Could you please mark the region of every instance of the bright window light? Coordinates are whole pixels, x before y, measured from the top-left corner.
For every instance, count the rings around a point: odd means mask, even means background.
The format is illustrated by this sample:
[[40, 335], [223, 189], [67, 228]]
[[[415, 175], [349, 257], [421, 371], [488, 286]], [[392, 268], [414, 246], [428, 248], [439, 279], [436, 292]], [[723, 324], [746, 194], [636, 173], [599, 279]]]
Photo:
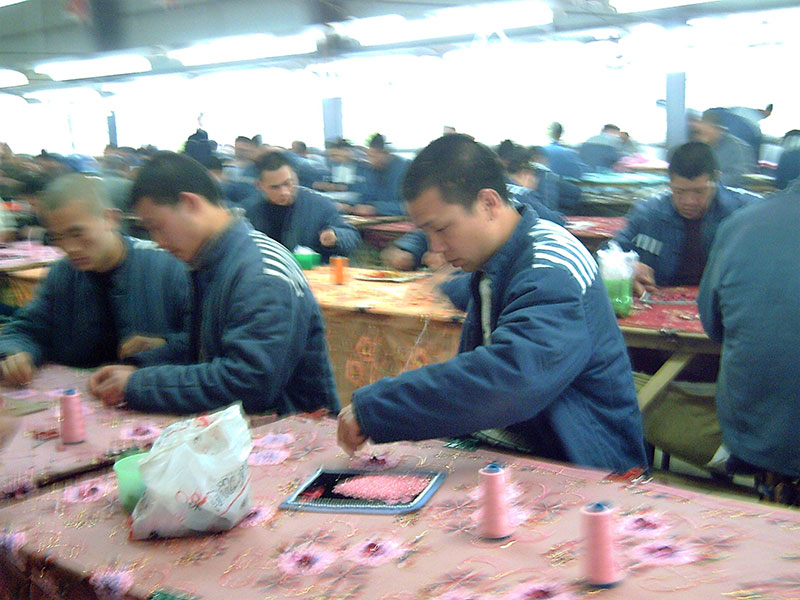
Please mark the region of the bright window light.
[[135, 73], [148, 72], [152, 68], [148, 59], [138, 55], [120, 55], [92, 59], [43, 63], [33, 68], [37, 73], [44, 74], [57, 81], [81, 79]]
[[26, 1], [28, 0], [0, 0], [0, 8], [7, 6], [8, 6], [21, 3]]
[[610, 0], [610, 4], [616, 9], [618, 13], [630, 13], [651, 11], [665, 8], [669, 8], [716, 2], [720, 0]]
[[259, 34], [222, 38], [186, 48], [168, 52], [168, 57], [178, 61], [187, 66], [214, 64], [311, 53], [317, 50], [316, 42], [321, 35], [313, 30], [302, 34], [278, 37], [266, 34]]
[[509, 1], [481, 5], [449, 8], [432, 11], [425, 19], [407, 20], [398, 15], [389, 15], [380, 17], [361, 19], [332, 24], [337, 32], [357, 40], [363, 46], [375, 46], [475, 34], [488, 34], [499, 31], [543, 25], [552, 23], [553, 13], [549, 6], [542, 2], [522, 1]]
[[51, 104], [83, 104], [98, 101], [102, 98], [99, 93], [92, 88], [65, 88], [39, 91], [27, 93], [23, 95], [25, 99]]
[[25, 85], [29, 83], [28, 79], [23, 73], [9, 69], [0, 69], [0, 88], [12, 87], [16, 86]]

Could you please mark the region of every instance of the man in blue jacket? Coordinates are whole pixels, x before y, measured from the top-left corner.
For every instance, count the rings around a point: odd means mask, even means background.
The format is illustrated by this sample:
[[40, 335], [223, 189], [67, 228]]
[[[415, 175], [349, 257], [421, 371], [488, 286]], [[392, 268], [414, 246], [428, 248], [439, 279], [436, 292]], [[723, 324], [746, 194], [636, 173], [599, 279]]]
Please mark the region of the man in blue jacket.
[[793, 186], [731, 216], [720, 228], [700, 288], [698, 306], [704, 328], [710, 337], [723, 343], [716, 399], [723, 442], [733, 458], [727, 464], [733, 471], [755, 473], [760, 494], [770, 500], [800, 506], [800, 455], [796, 438], [800, 423], [799, 383], [800, 347], [797, 336], [800, 331], [800, 272], [796, 266], [800, 252], [800, 181]]
[[119, 233], [119, 212], [111, 207], [107, 189], [100, 178], [73, 174], [64, 176], [52, 183], [41, 197], [41, 211], [51, 242], [66, 252], [66, 257], [51, 267], [34, 300], [16, 313], [15, 320], [5, 326], [0, 337], [0, 369], [5, 382], [17, 385], [29, 384], [37, 366], [49, 361], [85, 369], [129, 357], [146, 365], [152, 358], [152, 349], [179, 335], [183, 328], [188, 287], [184, 265], [151, 243], [126, 237]]
[[726, 188], [717, 182], [719, 174], [712, 150], [707, 144], [700, 142], [689, 142], [677, 148], [672, 155], [669, 163], [670, 193], [643, 201], [635, 205], [628, 217], [627, 226], [614, 237], [624, 250], [635, 250], [640, 256], [633, 290], [639, 295], [646, 290], [652, 290], [657, 286], [698, 285], [713, 241], [720, 222], [737, 209], [760, 197], [748, 192]]
[[296, 184], [296, 175], [285, 155], [280, 152], [271, 152], [260, 157], [255, 163], [259, 176], [256, 184], [259, 192], [243, 202], [245, 213], [255, 229], [278, 241], [292, 252], [298, 245], [308, 247], [320, 253], [324, 262], [328, 262], [331, 255], [347, 256], [360, 244], [360, 235], [352, 226], [344, 221], [335, 204], [326, 196]]
[[126, 404], [137, 411], [191, 413], [212, 410], [240, 400], [247, 412], [276, 411], [280, 414], [324, 408], [337, 412], [339, 405], [326, 344], [324, 326], [319, 307], [297, 263], [283, 245], [252, 229], [248, 222], [234, 217], [223, 205], [216, 185], [202, 166], [185, 156], [161, 151], [144, 166], [132, 189], [132, 206], [157, 243], [190, 266], [192, 290], [189, 334], [178, 344], [168, 344], [162, 348], [161, 365], [138, 369], [121, 365], [107, 366], [90, 378], [90, 390], [108, 405]]
[[355, 391], [350, 405], [339, 414], [338, 443], [351, 454], [369, 438], [377, 443], [466, 435], [493, 428], [501, 430], [482, 434], [543, 457], [620, 472], [646, 465], [639, 411], [626, 349], [595, 262], [583, 245], [562, 227], [538, 217], [524, 205], [518, 209], [509, 202], [502, 168], [494, 152], [467, 136], [455, 134], [436, 139], [415, 158], [403, 184], [411, 218], [428, 235], [431, 249], [442, 253], [453, 266], [472, 273], [471, 296], [457, 357], [383, 380]]
[[406, 159], [393, 154], [387, 150], [384, 136], [376, 133], [369, 141], [367, 153], [369, 166], [364, 173], [365, 181], [354, 189], [360, 193], [358, 204], [349, 207], [348, 211], [359, 216], [396, 216], [405, 214], [401, 188], [404, 175], [409, 163]]

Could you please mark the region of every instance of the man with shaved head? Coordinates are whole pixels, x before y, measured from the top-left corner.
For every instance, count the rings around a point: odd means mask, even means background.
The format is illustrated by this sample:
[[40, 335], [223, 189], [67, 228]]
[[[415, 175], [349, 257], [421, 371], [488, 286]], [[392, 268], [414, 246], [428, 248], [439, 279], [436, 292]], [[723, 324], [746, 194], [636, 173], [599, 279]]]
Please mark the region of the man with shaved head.
[[119, 233], [119, 211], [111, 207], [106, 188], [101, 178], [72, 173], [55, 180], [42, 195], [42, 216], [51, 241], [65, 252], [66, 257], [52, 266], [35, 299], [17, 313], [15, 320], [4, 328], [0, 337], [0, 374], [5, 382], [15, 385], [29, 384], [36, 368], [46, 361], [78, 367], [92, 367], [125, 359], [138, 364], [148, 364], [170, 336], [182, 332], [188, 285], [185, 270], [181, 263], [151, 243], [124, 236]]

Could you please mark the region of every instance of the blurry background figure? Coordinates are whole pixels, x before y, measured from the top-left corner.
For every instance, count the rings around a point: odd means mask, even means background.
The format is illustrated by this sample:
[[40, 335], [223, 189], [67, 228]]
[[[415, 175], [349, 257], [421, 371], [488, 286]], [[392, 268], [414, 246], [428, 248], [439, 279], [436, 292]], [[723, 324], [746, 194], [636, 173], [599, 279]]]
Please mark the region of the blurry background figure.
[[775, 177], [775, 185], [780, 189], [784, 189], [800, 175], [800, 130], [794, 129], [787, 132], [784, 137], [782, 146], [783, 150], [778, 161]]
[[563, 144], [561, 140], [563, 133], [563, 126], [557, 122], [552, 122], [548, 129], [548, 133], [551, 143], [543, 148], [548, 160], [548, 165], [552, 171], [562, 177], [566, 177], [578, 180], [588, 169], [581, 159], [577, 151]]
[[769, 104], [763, 109], [757, 109], [745, 107], [730, 107], [726, 108], [716, 107], [708, 110], [715, 112], [719, 115], [720, 124], [725, 127], [730, 134], [746, 142], [751, 148], [756, 161], [760, 159], [761, 154], [762, 134], [760, 122], [771, 115], [773, 108], [773, 104]]
[[399, 216], [405, 214], [405, 207], [401, 192], [402, 183], [410, 161], [390, 152], [388, 143], [382, 134], [376, 133], [369, 139], [367, 152], [368, 166], [365, 170], [365, 180], [363, 185], [359, 190], [360, 196], [357, 204], [349, 208], [348, 212], [361, 216]]
[[592, 170], [606, 170], [611, 169], [616, 162], [624, 155], [623, 150], [623, 143], [620, 137], [620, 128], [612, 124], [606, 124], [601, 131], [601, 133], [591, 137], [582, 144], [579, 151], [579, 155], [582, 161]]
[[329, 172], [328, 177], [324, 180], [315, 181], [312, 187], [317, 190], [342, 192], [347, 191], [357, 191], [359, 185], [363, 183], [365, 166], [356, 158], [353, 146], [349, 141], [344, 138], [340, 138], [327, 143], [328, 166]]
[[753, 173], [757, 171], [755, 155], [752, 148], [745, 142], [731, 134], [722, 123], [722, 117], [720, 111], [711, 109], [704, 112], [699, 120], [695, 113], [690, 113], [688, 117], [689, 132], [692, 140], [702, 142], [711, 146], [720, 174], [720, 183], [725, 186], [732, 187], [741, 187], [745, 182], [744, 174]]

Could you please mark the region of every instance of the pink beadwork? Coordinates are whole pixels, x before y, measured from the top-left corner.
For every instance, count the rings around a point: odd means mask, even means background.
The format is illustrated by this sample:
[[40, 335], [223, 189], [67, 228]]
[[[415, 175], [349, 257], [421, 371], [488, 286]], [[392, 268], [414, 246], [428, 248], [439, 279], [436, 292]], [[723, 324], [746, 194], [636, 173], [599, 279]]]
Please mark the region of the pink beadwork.
[[627, 516], [620, 520], [617, 528], [619, 534], [627, 537], [650, 538], [650, 539], [662, 537], [670, 529], [670, 525], [666, 523], [662, 516], [654, 513], [641, 513]]
[[254, 466], [261, 466], [276, 465], [285, 461], [291, 454], [289, 450], [278, 448], [255, 448], [248, 458], [248, 464]]
[[146, 424], [124, 426], [120, 432], [120, 438], [127, 441], [153, 442], [161, 433], [161, 428]]
[[430, 480], [426, 478], [412, 475], [362, 475], [349, 478], [339, 483], [333, 488], [333, 492], [341, 495], [364, 500], [383, 501], [389, 504], [409, 503], [430, 484]]
[[406, 550], [402, 544], [396, 540], [372, 538], [365, 541], [351, 548], [346, 554], [346, 558], [359, 564], [370, 566], [376, 566], [393, 560], [405, 554]]
[[636, 563], [633, 568], [640, 567], [662, 566], [669, 565], [679, 565], [694, 562], [699, 559], [698, 554], [691, 547], [678, 544], [672, 541], [663, 539], [646, 543], [632, 548], [629, 552], [629, 556]]
[[295, 442], [295, 436], [289, 432], [269, 432], [260, 438], [253, 441], [253, 445], [258, 448], [275, 448], [289, 446]]
[[278, 567], [280, 571], [288, 575], [302, 575], [317, 574], [322, 572], [336, 560], [336, 554], [318, 547], [310, 546], [293, 549], [282, 553], [278, 558]]
[[63, 501], [70, 504], [77, 503], [89, 503], [97, 501], [101, 499], [111, 491], [111, 484], [99, 479], [95, 479], [71, 486], [65, 489], [62, 496]]
[[532, 583], [526, 583], [516, 587], [509, 594], [502, 596], [502, 600], [532, 600], [536, 599], [559, 600], [570, 600], [575, 597], [560, 584], [549, 582], [534, 582]]

